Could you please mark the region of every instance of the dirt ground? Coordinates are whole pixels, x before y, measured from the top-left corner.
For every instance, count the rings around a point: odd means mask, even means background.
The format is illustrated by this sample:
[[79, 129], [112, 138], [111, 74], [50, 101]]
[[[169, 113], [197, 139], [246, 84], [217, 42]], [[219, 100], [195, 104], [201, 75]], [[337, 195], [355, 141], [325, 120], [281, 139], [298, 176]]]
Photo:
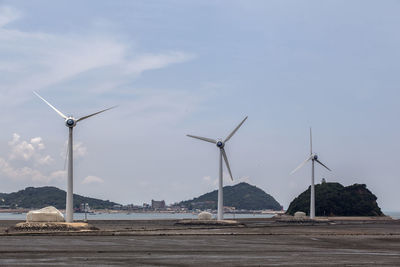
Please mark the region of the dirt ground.
[[52, 266], [56, 264], [79, 266], [111, 266], [120, 265], [143, 266], [265, 266], [400, 266], [400, 220], [332, 220], [328, 222], [312, 223], [287, 223], [277, 222], [271, 219], [256, 219], [248, 220], [242, 219], [240, 225], [232, 227], [210, 226], [189, 226], [175, 225], [175, 220], [141, 221], [92, 221], [91, 224], [100, 229], [100, 231], [77, 233], [60, 232], [56, 233], [7, 233], [3, 231], [17, 222], [13, 221], [0, 221], [0, 266], [16, 266], [33, 265]]

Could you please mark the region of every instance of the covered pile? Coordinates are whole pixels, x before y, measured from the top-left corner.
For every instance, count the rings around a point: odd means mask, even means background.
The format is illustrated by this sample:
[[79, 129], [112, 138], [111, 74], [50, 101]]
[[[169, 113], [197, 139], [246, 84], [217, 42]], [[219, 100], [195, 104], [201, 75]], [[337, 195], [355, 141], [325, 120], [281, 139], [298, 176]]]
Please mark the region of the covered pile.
[[48, 206], [39, 210], [35, 210], [31, 211], [28, 212], [26, 218], [26, 222], [65, 222], [64, 217], [62, 213], [59, 210], [52, 206]]

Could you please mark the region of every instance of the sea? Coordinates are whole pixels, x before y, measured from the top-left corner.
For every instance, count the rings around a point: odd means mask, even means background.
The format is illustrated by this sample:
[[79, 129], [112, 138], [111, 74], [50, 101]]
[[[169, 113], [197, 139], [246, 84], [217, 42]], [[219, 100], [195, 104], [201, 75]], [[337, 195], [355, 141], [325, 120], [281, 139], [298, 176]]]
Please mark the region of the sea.
[[[175, 219], [193, 219], [197, 218], [197, 213], [87, 213], [87, 220], [152, 220]], [[251, 214], [233, 214], [228, 213], [224, 214], [224, 219], [254, 218], [270, 218], [274, 216], [274, 214], [261, 214], [257, 213]], [[0, 213], [0, 220], [26, 220], [26, 213]], [[385, 215], [390, 216], [394, 219], [400, 219], [400, 212], [384, 212]], [[85, 213], [74, 213], [74, 220], [85, 220]]]

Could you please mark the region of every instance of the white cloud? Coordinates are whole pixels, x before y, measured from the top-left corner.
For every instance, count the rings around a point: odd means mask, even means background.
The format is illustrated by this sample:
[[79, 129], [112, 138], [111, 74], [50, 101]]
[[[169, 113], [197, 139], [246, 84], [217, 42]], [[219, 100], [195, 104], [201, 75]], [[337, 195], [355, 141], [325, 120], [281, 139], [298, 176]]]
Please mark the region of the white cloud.
[[101, 178], [96, 176], [88, 176], [83, 179], [82, 184], [89, 184], [98, 183], [102, 183], [105, 181]]
[[25, 141], [19, 142], [12, 146], [12, 150], [10, 155], [9, 157], [11, 160], [16, 159], [30, 160], [31, 158], [34, 154], [35, 150], [32, 144]]
[[158, 69], [165, 67], [171, 64], [184, 62], [194, 58], [194, 55], [181, 52], [170, 52], [165, 54], [148, 54], [142, 55], [137, 57], [131, 61], [126, 62], [126, 66], [125, 71], [126, 74], [134, 73], [139, 74], [147, 70]]
[[45, 146], [42, 141], [42, 138], [40, 137], [34, 137], [36, 138], [32, 138], [30, 142], [33, 146], [36, 146], [39, 150], [43, 150], [45, 147]]
[[37, 159], [37, 162], [42, 165], [46, 165], [50, 164], [53, 160], [51, 156], [49, 155], [44, 156], [42, 157]]
[[[82, 144], [84, 143], [80, 142], [74, 142], [73, 147], [74, 155], [73, 153], [74, 158], [82, 157], [86, 155], [87, 153], [87, 147]], [[60, 154], [61, 157], [65, 159], [66, 155], [67, 155], [67, 151], [68, 141], [65, 141], [64, 145], [64, 149]]]
[[74, 143], [73, 148], [74, 152], [74, 156], [78, 157], [82, 157], [86, 155], [87, 153], [87, 149], [83, 144], [82, 142], [76, 142], [78, 143]]
[[17, 10], [11, 7], [7, 6], [0, 6], [0, 28], [8, 24], [13, 21], [17, 20], [21, 15], [21, 13]]
[[14, 132], [12, 140], [8, 143], [11, 148], [11, 151], [9, 155], [9, 160], [21, 160], [28, 161], [32, 159], [35, 164], [39, 164], [41, 165], [46, 164], [50, 164], [53, 160], [50, 155], [43, 155], [38, 151], [44, 150], [45, 146], [42, 141], [41, 137], [32, 138], [29, 142], [24, 140], [20, 141], [20, 135]]
[[34, 182], [47, 183], [54, 180], [59, 180], [64, 179], [66, 175], [66, 171], [58, 171], [52, 172], [48, 175], [43, 174], [42, 172], [36, 169], [29, 167], [24, 167], [18, 168], [13, 166], [7, 161], [3, 158], [0, 158], [0, 173], [14, 180], [29, 180]]
[[32, 88], [38, 90], [78, 79], [82, 82], [73, 88], [78, 91], [80, 86], [86, 86], [88, 82], [93, 91], [101, 91], [112, 90], [122, 84], [127, 83], [145, 71], [164, 68], [171, 64], [180, 63], [193, 59], [194, 55], [178, 51], [153, 54], [149, 53], [136, 53], [131, 46], [119, 40], [110, 34], [94, 34], [88, 35], [66, 34], [52, 34], [37, 32], [27, 32], [12, 28], [10, 29], [1, 28], [5, 24], [20, 17], [16, 11], [5, 7], [0, 7], [0, 56], [1, 60], [0, 65], [3, 74], [0, 78], [0, 91], [3, 97], [0, 101], [4, 104], [14, 104], [24, 100], [24, 94], [31, 93]]
[[19, 141], [20, 137], [18, 134], [14, 133], [13, 136], [12, 140], [10, 142], [9, 140], [9, 145], [11, 145], [11, 146], [15, 144]]
[[[9, 178], [15, 180], [29, 180], [34, 182], [47, 183], [54, 180], [64, 179], [65, 175], [65, 171], [55, 171], [48, 174], [45, 174], [37, 168], [39, 166], [48, 165], [53, 162], [53, 158], [49, 155], [42, 154], [42, 150], [45, 148], [41, 137], [32, 138], [29, 142], [21, 139], [20, 134], [14, 133], [11, 141], [9, 143], [10, 149], [8, 159], [0, 157], [0, 173]], [[21, 167], [15, 166], [22, 160], [24, 165]]]

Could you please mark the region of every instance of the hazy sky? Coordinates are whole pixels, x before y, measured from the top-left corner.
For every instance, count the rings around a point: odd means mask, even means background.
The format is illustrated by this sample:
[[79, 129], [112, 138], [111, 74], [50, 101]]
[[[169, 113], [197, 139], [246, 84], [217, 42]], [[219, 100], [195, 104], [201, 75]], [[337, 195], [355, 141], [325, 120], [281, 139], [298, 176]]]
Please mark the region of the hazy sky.
[[[64, 168], [65, 149], [68, 130], [61, 118], [33, 94], [34, 89], [63, 112], [78, 117], [118, 104], [118, 108], [84, 121], [75, 128], [75, 193], [114, 201], [125, 204], [165, 199], [167, 203], [188, 199], [217, 188], [218, 150], [214, 145], [188, 138], [186, 133], [215, 138], [224, 137], [248, 114], [249, 119], [229, 142], [226, 148], [236, 182], [246, 181], [261, 188], [272, 195], [286, 208], [292, 199], [307, 188], [310, 183], [310, 165], [293, 175], [288, 174], [309, 154], [308, 127], [313, 126], [314, 150], [334, 172], [316, 168], [316, 182], [324, 178], [344, 184], [365, 183], [378, 198], [378, 203], [384, 211], [398, 211], [400, 181], [398, 171], [400, 160], [399, 123], [400, 1], [297, 1], [172, 0], [112, 1], [0, 1], [0, 166], [1, 192], [11, 192], [30, 186], [52, 185], [66, 189], [66, 175]], [[232, 184], [228, 178], [224, 184]]]

